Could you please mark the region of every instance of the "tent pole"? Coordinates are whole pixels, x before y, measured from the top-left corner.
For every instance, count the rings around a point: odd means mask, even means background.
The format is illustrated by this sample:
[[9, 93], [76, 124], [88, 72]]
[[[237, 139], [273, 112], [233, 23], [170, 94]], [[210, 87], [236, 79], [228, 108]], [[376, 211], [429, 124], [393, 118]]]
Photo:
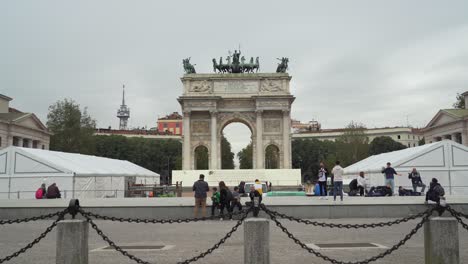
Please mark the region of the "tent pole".
[[72, 192], [72, 198], [75, 198], [75, 178], [76, 174], [74, 172], [73, 177]]

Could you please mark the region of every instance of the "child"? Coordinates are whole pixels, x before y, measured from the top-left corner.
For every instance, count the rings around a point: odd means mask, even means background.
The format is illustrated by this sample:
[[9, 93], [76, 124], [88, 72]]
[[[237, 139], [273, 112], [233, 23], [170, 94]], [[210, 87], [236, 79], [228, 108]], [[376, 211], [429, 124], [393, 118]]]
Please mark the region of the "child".
[[242, 205], [240, 201], [241, 197], [240, 196], [239, 189], [238, 187], [234, 187], [234, 190], [232, 194], [233, 196], [233, 200], [231, 202], [231, 210], [234, 210], [235, 207], [239, 207], [238, 208], [240, 212], [242, 209]]
[[211, 212], [211, 216], [214, 216], [215, 209], [217, 209], [219, 208], [220, 200], [220, 194], [217, 190], [217, 187], [213, 187], [212, 189], [213, 193], [211, 197], [212, 203]]

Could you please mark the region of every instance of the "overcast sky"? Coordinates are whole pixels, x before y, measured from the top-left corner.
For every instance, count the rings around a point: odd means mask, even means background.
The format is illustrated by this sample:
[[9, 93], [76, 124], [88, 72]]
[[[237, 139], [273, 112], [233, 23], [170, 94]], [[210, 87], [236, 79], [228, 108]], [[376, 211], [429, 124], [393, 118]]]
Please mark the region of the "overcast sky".
[[176, 99], [181, 93], [182, 59], [188, 57], [195, 63], [197, 72], [212, 72], [211, 58], [227, 55], [227, 51], [236, 49], [240, 43], [243, 54], [249, 57], [259, 56], [263, 73], [276, 70], [277, 57], [290, 57], [291, 91], [296, 97], [291, 116], [302, 121], [318, 120], [324, 128], [336, 128], [345, 126], [352, 120], [364, 123], [367, 127], [396, 126], [409, 124], [418, 127], [425, 126], [439, 108], [450, 108], [457, 92], [468, 91], [468, 1], [375, 1], [136, 1], [103, 0], [99, 1], [27, 1], [0, 1], [0, 93], [14, 98], [12, 106], [26, 112], [34, 112], [45, 123], [49, 105], [64, 98], [72, 98], [82, 106], [87, 106], [90, 114], [97, 120], [99, 127], [118, 127], [116, 111], [120, 104], [122, 83], [127, 87], [127, 103], [131, 110], [130, 125], [154, 127], [158, 116], [181, 109]]

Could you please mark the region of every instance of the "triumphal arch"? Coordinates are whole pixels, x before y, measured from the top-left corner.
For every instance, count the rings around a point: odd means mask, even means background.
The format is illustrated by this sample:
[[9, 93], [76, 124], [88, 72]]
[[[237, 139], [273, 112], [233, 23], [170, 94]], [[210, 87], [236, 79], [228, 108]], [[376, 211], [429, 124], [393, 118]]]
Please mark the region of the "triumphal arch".
[[252, 58], [249, 63], [236, 51], [233, 55], [227, 58], [227, 63], [223, 65], [221, 57], [219, 63], [213, 58], [213, 68], [219, 73], [209, 74], [197, 74], [187, 58], [184, 62], [184, 67], [188, 73], [181, 78], [183, 85], [183, 94], [177, 99], [182, 107], [183, 117], [183, 170], [195, 170], [195, 150], [202, 145], [208, 150], [209, 170], [221, 169], [221, 138], [224, 127], [233, 122], [240, 122], [244, 124], [251, 130], [253, 153], [253, 169], [265, 169], [265, 155], [267, 147], [274, 146], [279, 152], [279, 160], [278, 169], [291, 169], [291, 106], [295, 98], [290, 92], [290, 84], [291, 76], [286, 72], [285, 57], [279, 65], [276, 73], [254, 73], [255, 67], [258, 72], [259, 61]]

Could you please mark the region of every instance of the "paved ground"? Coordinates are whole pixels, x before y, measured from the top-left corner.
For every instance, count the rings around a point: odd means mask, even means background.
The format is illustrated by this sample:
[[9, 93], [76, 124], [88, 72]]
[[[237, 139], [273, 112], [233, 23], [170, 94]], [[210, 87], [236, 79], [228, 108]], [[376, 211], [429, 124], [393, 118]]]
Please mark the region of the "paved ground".
[[[172, 249], [161, 251], [133, 252], [138, 256], [152, 263], [175, 263], [191, 257], [210, 247], [216, 242], [234, 225], [236, 221], [210, 221], [197, 223], [164, 225], [135, 224], [95, 221], [117, 244], [133, 244], [174, 245]], [[310, 243], [355, 242], [369, 242], [376, 243], [389, 247], [396, 243], [416, 225], [415, 221], [392, 227], [362, 230], [338, 230], [325, 228], [304, 226], [300, 224], [282, 221], [300, 240]], [[52, 222], [48, 221], [38, 221], [40, 222], [0, 226], [0, 258], [25, 245], [44, 230]], [[271, 249], [272, 263], [327, 263], [311, 255], [296, 245], [278, 228], [271, 223]], [[243, 228], [240, 228], [226, 243], [212, 254], [204, 259], [198, 261], [198, 263], [243, 263]], [[410, 241], [394, 254], [374, 263], [423, 263], [424, 255], [422, 228]], [[46, 264], [55, 263], [55, 243], [56, 233], [54, 231], [37, 246], [9, 263], [25, 263]], [[333, 250], [321, 250], [325, 254], [342, 260], [353, 261], [359, 260], [381, 253], [381, 249], [350, 250], [346, 249], [337, 249]], [[93, 251], [89, 253], [91, 263], [113, 264], [120, 263], [134, 263], [115, 251], [106, 252], [100, 251]], [[468, 248], [468, 231], [459, 227], [461, 263], [468, 263], [468, 251], [462, 249]], [[90, 251], [107, 245], [105, 242], [90, 229]], [[337, 219], [324, 221], [338, 223], [368, 223], [382, 221], [382, 219]]]
[[[183, 197], [179, 198], [118, 198], [96, 199], [81, 199], [80, 204], [84, 207], [111, 207], [115, 206], [122, 207], [137, 207], [160, 206], [164, 207], [169, 206], [192, 206], [194, 202], [193, 197]], [[349, 205], [356, 205], [403, 204], [424, 204], [424, 197], [396, 196], [392, 197], [344, 197], [344, 202], [338, 204]], [[28, 199], [14, 200], [0, 199], [0, 208], [19, 208], [42, 207], [68, 207], [69, 199], [58, 199], [42, 200]], [[262, 201], [267, 205], [324, 205], [333, 204], [333, 196], [326, 200], [321, 200], [316, 197], [283, 196], [285, 197], [267, 197]], [[464, 204], [468, 203], [468, 196], [447, 196], [446, 201], [450, 204]], [[244, 202], [248, 198], [242, 198]], [[211, 203], [208, 198], [208, 203]]]

